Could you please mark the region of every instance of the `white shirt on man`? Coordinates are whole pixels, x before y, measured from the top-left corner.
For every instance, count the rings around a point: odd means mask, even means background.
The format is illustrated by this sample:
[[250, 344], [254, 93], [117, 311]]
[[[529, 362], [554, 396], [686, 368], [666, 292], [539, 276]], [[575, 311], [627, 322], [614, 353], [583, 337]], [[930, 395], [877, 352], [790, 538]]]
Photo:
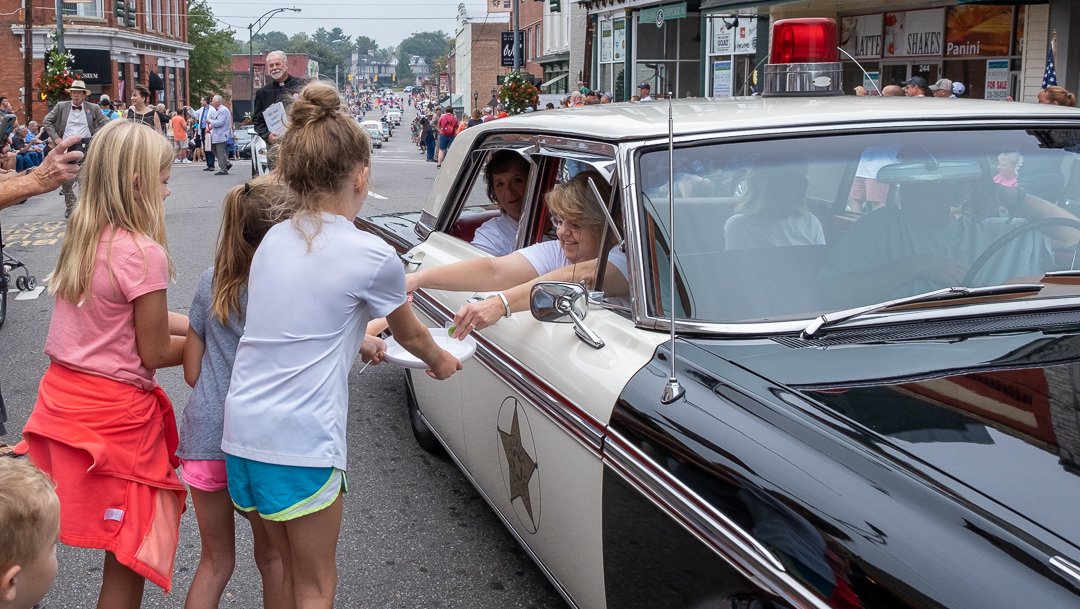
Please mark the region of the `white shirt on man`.
[[75, 136], [86, 138], [91, 137], [91, 133], [86, 119], [87, 113], [82, 106], [78, 111], [73, 106], [70, 111], [65, 127], [63, 138]]

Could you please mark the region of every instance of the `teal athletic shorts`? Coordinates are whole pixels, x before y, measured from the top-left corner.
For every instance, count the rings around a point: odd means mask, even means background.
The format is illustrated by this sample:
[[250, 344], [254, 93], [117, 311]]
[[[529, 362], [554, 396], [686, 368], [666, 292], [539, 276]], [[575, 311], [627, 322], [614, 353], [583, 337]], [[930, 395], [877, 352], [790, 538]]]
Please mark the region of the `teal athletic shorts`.
[[308, 467], [271, 464], [226, 454], [226, 465], [229, 495], [235, 507], [242, 512], [257, 512], [264, 519], [274, 521], [289, 521], [327, 508], [335, 501], [341, 492], [347, 492], [347, 483], [344, 471], [331, 467]]

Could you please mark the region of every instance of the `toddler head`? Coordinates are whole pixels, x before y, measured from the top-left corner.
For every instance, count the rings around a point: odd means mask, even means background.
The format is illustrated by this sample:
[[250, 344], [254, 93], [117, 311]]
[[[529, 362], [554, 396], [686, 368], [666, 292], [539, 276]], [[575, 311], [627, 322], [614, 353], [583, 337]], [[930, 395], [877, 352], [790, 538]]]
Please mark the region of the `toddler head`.
[[20, 459], [0, 458], [0, 530], [0, 608], [29, 609], [44, 597], [57, 572], [56, 545], [59, 528], [59, 502], [51, 481], [40, 471], [27, 461]]

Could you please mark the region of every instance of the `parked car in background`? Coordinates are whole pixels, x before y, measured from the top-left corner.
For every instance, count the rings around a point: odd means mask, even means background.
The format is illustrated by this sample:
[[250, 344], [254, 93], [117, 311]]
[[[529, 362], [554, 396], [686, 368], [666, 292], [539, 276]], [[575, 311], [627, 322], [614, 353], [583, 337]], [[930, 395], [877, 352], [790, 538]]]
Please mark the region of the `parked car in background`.
[[[669, 101], [588, 106], [571, 112], [535, 113], [486, 123], [457, 135], [422, 212], [358, 218], [356, 223], [398, 248], [409, 272], [491, 257], [470, 243], [478, 226], [497, 216], [488, 199], [484, 165], [498, 152], [511, 151], [529, 161], [515, 248], [559, 239], [571, 245], [594, 242], [597, 273], [580, 283], [542, 282], [531, 288], [531, 307], [475, 332], [476, 356], [446, 382], [407, 371], [407, 402], [415, 436], [427, 450], [447, 452], [571, 606], [580, 608], [963, 609], [1065, 608], [1080, 604], [1080, 437], [1080, 222], [1074, 214], [1080, 194], [1080, 111], [1056, 106], [964, 100], [845, 97], [825, 66], [808, 59], [782, 76], [766, 68], [762, 97], [670, 101], [674, 137], [669, 138]], [[544, 202], [551, 188], [588, 169], [600, 239], [581, 238], [588, 227], [552, 217]], [[429, 327], [443, 327], [469, 299], [498, 296], [477, 277], [477, 290], [417, 289], [412, 306]], [[817, 48], [808, 41], [837, 40], [836, 31], [800, 30], [795, 21], [776, 21], [772, 37], [798, 49]], [[1018, 183], [998, 178], [1002, 153], [1023, 157]]]
[[377, 149], [381, 149], [383, 144], [383, 134], [380, 130], [376, 130], [368, 126], [363, 126], [368, 133], [370, 137], [373, 148]]
[[238, 151], [239, 158], [244, 159], [250, 159], [252, 152], [250, 146], [252, 140], [256, 137], [256, 133], [254, 127], [245, 127], [235, 131], [235, 140]]

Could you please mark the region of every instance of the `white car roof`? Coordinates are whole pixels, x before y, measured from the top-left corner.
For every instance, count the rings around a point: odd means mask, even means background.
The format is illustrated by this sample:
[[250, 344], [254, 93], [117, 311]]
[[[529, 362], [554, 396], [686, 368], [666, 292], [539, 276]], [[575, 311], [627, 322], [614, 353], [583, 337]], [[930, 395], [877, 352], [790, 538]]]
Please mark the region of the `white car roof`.
[[[865, 126], [872, 129], [874, 125], [967, 121], [1003, 123], [1060, 118], [1071, 122], [1080, 121], [1080, 109], [1042, 104], [962, 99], [838, 96], [832, 97], [756, 97], [675, 99], [670, 103], [675, 136], [768, 129], [816, 128]], [[613, 142], [630, 142], [667, 137], [669, 102], [657, 100], [646, 102], [629, 102], [540, 111], [494, 120], [466, 129], [458, 134], [444, 164], [457, 168], [477, 137], [498, 132], [536, 133]], [[454, 172], [443, 171], [438, 174], [424, 209], [437, 215], [456, 178]]]

